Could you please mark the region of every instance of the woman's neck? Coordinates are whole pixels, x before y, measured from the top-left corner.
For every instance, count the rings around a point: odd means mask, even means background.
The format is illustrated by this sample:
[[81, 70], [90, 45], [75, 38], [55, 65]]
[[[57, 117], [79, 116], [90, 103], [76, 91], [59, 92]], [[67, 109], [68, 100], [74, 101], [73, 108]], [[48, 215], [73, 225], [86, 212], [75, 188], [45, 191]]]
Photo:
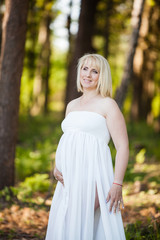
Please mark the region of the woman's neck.
[[100, 94], [95, 91], [96, 90], [92, 91], [87, 91], [85, 90], [82, 95], [81, 98], [81, 99], [88, 100], [95, 97], [99, 95]]

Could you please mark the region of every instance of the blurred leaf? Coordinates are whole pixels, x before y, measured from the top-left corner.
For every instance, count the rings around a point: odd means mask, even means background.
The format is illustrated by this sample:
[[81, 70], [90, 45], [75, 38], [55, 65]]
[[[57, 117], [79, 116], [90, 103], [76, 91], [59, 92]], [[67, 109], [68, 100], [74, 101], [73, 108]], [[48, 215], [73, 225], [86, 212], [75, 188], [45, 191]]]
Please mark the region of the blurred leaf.
[[49, 175], [47, 174], [34, 174], [33, 176], [29, 177], [26, 178], [24, 182], [21, 182], [18, 188], [19, 193], [18, 194], [18, 198], [22, 200], [22, 199], [27, 197], [32, 196], [33, 193], [38, 192], [46, 192], [48, 189], [50, 185]]
[[145, 150], [143, 147], [143, 150], [142, 148], [136, 156], [136, 162], [140, 164], [144, 163], [145, 159], [146, 148]]
[[152, 102], [152, 111], [155, 118], [159, 116], [160, 116], [160, 98], [159, 94], [156, 96], [155, 96]]

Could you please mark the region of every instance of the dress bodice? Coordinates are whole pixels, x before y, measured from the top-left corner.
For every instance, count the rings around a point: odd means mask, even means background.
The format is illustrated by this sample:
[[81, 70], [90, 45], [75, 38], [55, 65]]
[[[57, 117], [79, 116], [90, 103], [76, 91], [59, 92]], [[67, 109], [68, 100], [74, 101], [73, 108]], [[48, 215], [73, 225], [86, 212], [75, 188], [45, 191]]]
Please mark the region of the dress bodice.
[[107, 126], [105, 117], [98, 113], [89, 111], [70, 111], [64, 119], [61, 124], [62, 131], [65, 133], [71, 131], [78, 131], [87, 133], [93, 135], [99, 139], [103, 140], [104, 141], [108, 144], [108, 143], [110, 139], [110, 135]]

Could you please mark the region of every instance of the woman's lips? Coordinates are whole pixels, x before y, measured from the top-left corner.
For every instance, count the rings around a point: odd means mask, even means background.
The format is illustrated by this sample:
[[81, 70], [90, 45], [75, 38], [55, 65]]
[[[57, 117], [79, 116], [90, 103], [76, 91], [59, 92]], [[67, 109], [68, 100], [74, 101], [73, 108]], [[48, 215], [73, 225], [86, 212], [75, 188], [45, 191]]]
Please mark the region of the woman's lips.
[[92, 82], [92, 80], [86, 79], [84, 79], [84, 83], [85, 82], [89, 83]]

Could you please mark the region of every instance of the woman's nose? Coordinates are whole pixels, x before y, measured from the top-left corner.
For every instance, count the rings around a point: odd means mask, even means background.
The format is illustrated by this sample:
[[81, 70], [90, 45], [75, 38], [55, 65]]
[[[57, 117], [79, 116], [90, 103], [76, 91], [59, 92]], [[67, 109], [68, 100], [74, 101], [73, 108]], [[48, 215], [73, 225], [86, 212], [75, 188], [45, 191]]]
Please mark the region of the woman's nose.
[[87, 71], [87, 77], [90, 77], [91, 76], [91, 72], [89, 71]]

